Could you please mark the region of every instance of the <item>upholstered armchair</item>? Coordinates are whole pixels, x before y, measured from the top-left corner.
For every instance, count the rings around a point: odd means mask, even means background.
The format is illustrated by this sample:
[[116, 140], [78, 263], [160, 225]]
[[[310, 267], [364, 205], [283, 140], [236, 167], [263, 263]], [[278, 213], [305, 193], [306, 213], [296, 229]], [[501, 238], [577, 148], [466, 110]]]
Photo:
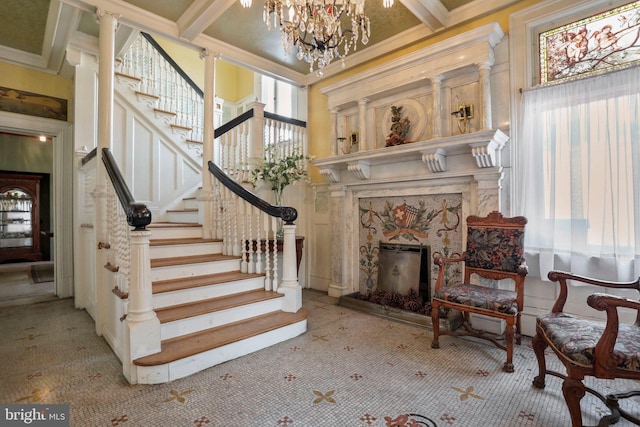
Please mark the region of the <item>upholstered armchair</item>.
[[[462, 257], [454, 258], [439, 258], [434, 260], [439, 269], [432, 300], [432, 313], [433, 337], [432, 348], [439, 348], [439, 335], [473, 336], [487, 340], [506, 351], [507, 357], [502, 370], [513, 373], [513, 344], [521, 344], [521, 332], [520, 319], [524, 301], [524, 286], [527, 270], [523, 255], [524, 232], [527, 221], [524, 217], [505, 218], [501, 213], [493, 211], [487, 217], [471, 216], [467, 218], [467, 238], [466, 249]], [[504, 333], [500, 335], [491, 334], [473, 327], [470, 317], [471, 312], [505, 321]], [[439, 322], [441, 307], [460, 311], [464, 317], [462, 327], [452, 331], [440, 329]], [[462, 283], [445, 283], [445, 273], [447, 265], [457, 263], [464, 265], [464, 274]], [[496, 285], [497, 280], [510, 279], [514, 289], [499, 289]]]
[[[627, 283], [603, 281], [558, 271], [553, 271], [548, 274], [550, 281], [558, 283], [560, 287], [558, 296], [550, 313], [538, 316], [535, 336], [532, 343], [539, 367], [539, 372], [532, 382], [534, 386], [541, 389], [545, 387], [545, 376], [549, 374], [563, 379], [562, 391], [571, 416], [572, 427], [583, 426], [580, 402], [587, 392], [602, 400], [612, 412], [602, 418], [597, 426], [608, 426], [617, 422], [622, 417], [640, 426], [640, 419], [626, 412], [619, 407], [618, 400], [640, 395], [640, 384], [637, 391], [629, 391], [605, 395], [584, 385], [583, 378], [587, 376], [604, 379], [631, 379], [640, 380], [640, 301], [603, 293], [592, 293], [585, 302], [593, 309], [606, 312], [606, 321], [598, 321], [588, 318], [582, 318], [563, 312], [569, 291], [568, 281], [574, 281], [607, 289], [632, 290], [636, 299], [640, 292], [640, 279]], [[546, 347], [550, 347], [566, 369], [566, 375], [546, 369], [545, 352]], [[619, 312], [621, 308], [635, 310], [635, 322], [631, 324], [620, 323]]]

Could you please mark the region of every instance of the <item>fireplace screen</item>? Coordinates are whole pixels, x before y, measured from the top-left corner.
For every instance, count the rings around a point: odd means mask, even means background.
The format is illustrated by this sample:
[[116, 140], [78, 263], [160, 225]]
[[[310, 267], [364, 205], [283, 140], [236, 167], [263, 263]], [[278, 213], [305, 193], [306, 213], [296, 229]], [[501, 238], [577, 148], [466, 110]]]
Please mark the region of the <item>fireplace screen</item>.
[[378, 282], [377, 289], [391, 292], [397, 292], [403, 295], [408, 294], [410, 289], [414, 289], [422, 297], [424, 301], [430, 301], [430, 246], [384, 243], [380, 242], [379, 249]]

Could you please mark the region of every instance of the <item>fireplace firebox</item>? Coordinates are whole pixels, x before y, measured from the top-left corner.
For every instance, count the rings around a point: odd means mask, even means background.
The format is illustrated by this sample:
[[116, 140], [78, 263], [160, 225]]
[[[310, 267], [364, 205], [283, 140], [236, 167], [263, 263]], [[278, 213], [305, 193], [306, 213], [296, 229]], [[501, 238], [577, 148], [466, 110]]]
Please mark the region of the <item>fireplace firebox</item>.
[[430, 286], [431, 282], [430, 253], [430, 246], [420, 245], [400, 244], [386, 243], [380, 242], [379, 247], [378, 276], [377, 289], [389, 292], [396, 292], [402, 295], [407, 295], [411, 289], [414, 289], [425, 302], [430, 301], [431, 297]]

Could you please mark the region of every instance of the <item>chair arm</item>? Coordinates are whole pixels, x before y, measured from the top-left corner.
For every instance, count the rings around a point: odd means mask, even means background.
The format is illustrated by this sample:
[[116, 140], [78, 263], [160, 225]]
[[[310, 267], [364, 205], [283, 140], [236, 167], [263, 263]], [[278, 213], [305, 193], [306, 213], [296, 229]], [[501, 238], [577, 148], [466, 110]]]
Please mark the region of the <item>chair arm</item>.
[[622, 307], [636, 310], [638, 313], [636, 319], [640, 313], [640, 302], [623, 297], [609, 294], [596, 293], [591, 295], [587, 298], [587, 304], [597, 310], [606, 312], [607, 318], [605, 328], [594, 350], [594, 367], [597, 375], [601, 377], [606, 378], [611, 369], [617, 368], [618, 364], [618, 358], [614, 354], [614, 347], [618, 337], [619, 327], [618, 307]]
[[619, 282], [607, 281], [596, 279], [561, 271], [550, 271], [548, 275], [549, 280], [553, 282], [558, 282], [560, 286], [560, 291], [552, 310], [553, 313], [562, 312], [567, 298], [568, 293], [567, 280], [572, 280], [592, 285], [601, 286], [601, 287], [619, 289], [634, 289], [640, 292], [640, 278], [632, 282]]

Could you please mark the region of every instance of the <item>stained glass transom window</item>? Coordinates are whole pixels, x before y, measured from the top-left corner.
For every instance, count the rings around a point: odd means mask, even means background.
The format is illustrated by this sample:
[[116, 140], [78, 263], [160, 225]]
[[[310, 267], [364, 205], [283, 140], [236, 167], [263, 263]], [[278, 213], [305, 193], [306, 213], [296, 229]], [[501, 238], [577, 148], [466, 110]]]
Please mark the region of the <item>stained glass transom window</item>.
[[640, 62], [640, 0], [542, 33], [539, 37], [540, 65], [540, 83], [556, 82], [569, 78], [590, 75], [609, 71], [628, 66]]

